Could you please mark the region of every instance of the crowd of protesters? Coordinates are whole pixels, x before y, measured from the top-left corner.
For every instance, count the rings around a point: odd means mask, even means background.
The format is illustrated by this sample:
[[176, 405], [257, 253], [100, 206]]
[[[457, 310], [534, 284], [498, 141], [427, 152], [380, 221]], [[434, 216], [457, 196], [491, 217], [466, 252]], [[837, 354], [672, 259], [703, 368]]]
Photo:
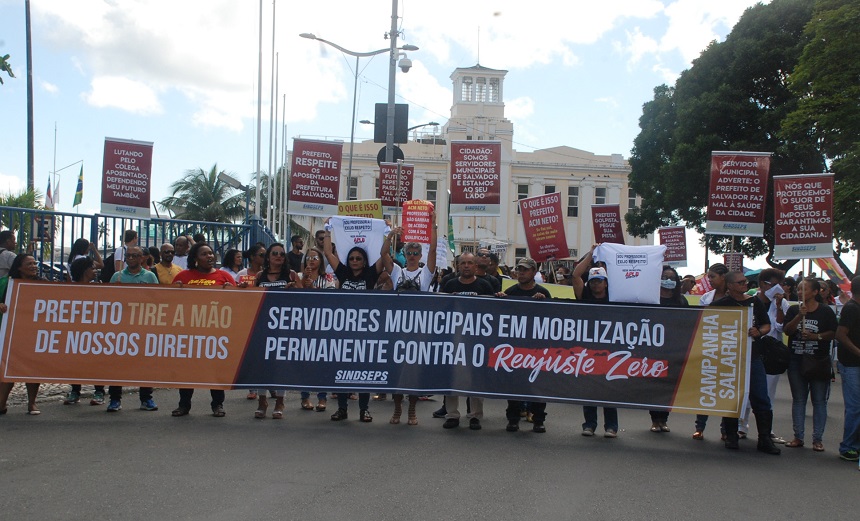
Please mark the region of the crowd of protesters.
[[[852, 279], [850, 294], [825, 279], [786, 276], [782, 271], [771, 268], [760, 271], [752, 289], [745, 274], [714, 263], [700, 282], [690, 275], [681, 278], [672, 266], [663, 266], [660, 284], [660, 306], [689, 307], [687, 296], [696, 288], [709, 288], [695, 303], [701, 306], [749, 306], [754, 318], [748, 333], [752, 340], [748, 399], [739, 418], [722, 418], [720, 433], [727, 449], [736, 449], [749, 432], [749, 411], [755, 415], [759, 450], [767, 454], [780, 455], [779, 444], [792, 449], [805, 446], [806, 403], [812, 399], [812, 450], [822, 453], [830, 385], [838, 371], [841, 378], [845, 409], [844, 435], [838, 451], [843, 460], [857, 461], [860, 444], [860, 276]], [[303, 237], [292, 236], [289, 249], [283, 244], [253, 244], [247, 251], [227, 250], [216, 267], [215, 253], [203, 237], [181, 236], [156, 248], [140, 248], [134, 230], [124, 232], [123, 245], [113, 253], [113, 273], [109, 283], [252, 288], [418, 292], [437, 292], [458, 295], [482, 295], [490, 298], [553, 299], [543, 281], [571, 287], [576, 299], [596, 305], [609, 304], [610, 278], [603, 264], [592, 261], [593, 248], [572, 269], [566, 264], [554, 264], [545, 271], [531, 258], [521, 258], [513, 269], [500, 265], [497, 253], [485, 248], [459, 255], [452, 268], [437, 266], [436, 230], [433, 226], [429, 251], [416, 242], [400, 243], [401, 228], [387, 230], [376, 262], [370, 264], [368, 250], [352, 246], [342, 263], [327, 220], [325, 229], [314, 232], [314, 243], [305, 249]], [[773, 403], [780, 375], [766, 374], [762, 360], [765, 339], [778, 342], [785, 340], [791, 353], [787, 372], [791, 395], [792, 439], [787, 441], [773, 432]], [[39, 280], [38, 264], [30, 249], [20, 254], [12, 232], [3, 230], [0, 234], [0, 296], [4, 302], [9, 279]], [[106, 266], [94, 244], [79, 238], [69, 251], [66, 267], [73, 283], [98, 283], [97, 272]], [[534, 433], [546, 433], [546, 403], [508, 400], [506, 431], [517, 432], [521, 418], [531, 422]], [[257, 401], [254, 418], [267, 418], [270, 397], [276, 398], [271, 418], [284, 418], [284, 389], [250, 389], [248, 399]], [[338, 392], [333, 421], [347, 420], [350, 399], [357, 399], [360, 422], [372, 422], [369, 393]], [[419, 425], [415, 407], [421, 396], [394, 394], [390, 424], [399, 424], [407, 400], [407, 425]], [[453, 429], [461, 425], [460, 397], [444, 396], [444, 406], [432, 415], [444, 419], [443, 428]], [[466, 400], [468, 428], [480, 431], [483, 417], [483, 398], [473, 396]], [[582, 436], [594, 437], [598, 427], [598, 407], [583, 406]], [[604, 407], [603, 432], [606, 438], [616, 438], [620, 430], [616, 408]], [[314, 406], [309, 392], [302, 392], [300, 408], [307, 411], [326, 412], [328, 393], [318, 392]], [[668, 411], [652, 410], [650, 432], [670, 433]], [[179, 405], [170, 413], [174, 416], [189, 415], [194, 389], [179, 389]], [[210, 406], [214, 417], [224, 417], [225, 391], [212, 389]], [[27, 383], [27, 414], [40, 415], [36, 400], [40, 383]], [[107, 412], [121, 411], [122, 386], [109, 386]], [[152, 388], [142, 387], [139, 392], [140, 408], [147, 411], [159, 410], [152, 397]], [[692, 439], [704, 440], [708, 416], [696, 415]], [[14, 384], [0, 382], [0, 415], [7, 413], [7, 399]], [[81, 384], [72, 385], [63, 403], [71, 406], [81, 401]], [[104, 405], [105, 386], [96, 386], [89, 405]], [[0, 314], [7, 311], [5, 303], [0, 303]], [[385, 401], [384, 393], [373, 398]]]

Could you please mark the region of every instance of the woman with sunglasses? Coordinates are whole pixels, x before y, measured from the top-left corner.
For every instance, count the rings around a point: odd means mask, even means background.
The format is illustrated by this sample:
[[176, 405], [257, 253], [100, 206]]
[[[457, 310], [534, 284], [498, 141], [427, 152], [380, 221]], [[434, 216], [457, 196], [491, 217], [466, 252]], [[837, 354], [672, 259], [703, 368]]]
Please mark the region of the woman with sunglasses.
[[[380, 257], [373, 265], [369, 264], [367, 252], [357, 245], [349, 250], [347, 256], [348, 265], [342, 264], [337, 256], [333, 251], [331, 232], [326, 230], [324, 238], [324, 253], [336, 276], [341, 285], [341, 289], [348, 290], [366, 291], [371, 290], [375, 287], [380, 274], [385, 270], [390, 272], [394, 263], [390, 255], [390, 245], [394, 233], [387, 234], [381, 248]], [[338, 392], [338, 409], [331, 417], [331, 421], [340, 421], [348, 418], [347, 408], [348, 407], [349, 392]], [[372, 422], [373, 419], [368, 410], [370, 398], [370, 393], [358, 393], [360, 413], [359, 418], [361, 422]]]
[[[236, 285], [235, 279], [224, 271], [215, 268], [215, 258], [214, 253], [208, 244], [200, 242], [194, 244], [188, 252], [187, 261], [188, 268], [178, 273], [174, 279], [173, 284], [181, 287], [183, 285], [225, 288]], [[171, 412], [172, 416], [179, 417], [189, 415], [194, 389], [179, 389], [180, 399], [178, 407]], [[225, 390], [210, 389], [212, 413], [214, 417], [224, 417], [225, 413], [223, 405], [225, 394]]]
[[[327, 274], [323, 264], [324, 254], [323, 250], [315, 246], [309, 248], [304, 257], [302, 263], [303, 270], [301, 276], [301, 287], [308, 289], [337, 289], [337, 281], [331, 272]], [[317, 404], [315, 407], [310, 400], [310, 393], [306, 391], [301, 391], [301, 410], [324, 412], [327, 406], [327, 392], [317, 392]]]
[[[8, 276], [4, 277], [0, 280], [0, 315], [4, 315], [8, 311], [5, 301], [9, 279], [17, 279], [30, 281], [39, 280], [44, 280], [39, 277], [37, 261], [32, 255], [26, 254], [19, 254], [14, 259], [10, 267]], [[27, 415], [38, 415], [41, 413], [36, 404], [36, 400], [40, 384], [38, 383], [26, 383], [26, 387], [28, 398]], [[0, 415], [6, 414], [8, 397], [14, 386], [14, 382], [0, 382]]]
[[[261, 270], [258, 274], [255, 283], [256, 287], [271, 289], [287, 289], [295, 287], [298, 281], [298, 275], [290, 269], [287, 259], [287, 253], [284, 245], [280, 243], [273, 243], [266, 250]], [[282, 389], [270, 389], [269, 392], [276, 400], [272, 415], [272, 419], [282, 419], [285, 407], [284, 398], [286, 392]], [[259, 392], [258, 407], [254, 414], [255, 419], [265, 419], [268, 406], [268, 400], [265, 392]]]

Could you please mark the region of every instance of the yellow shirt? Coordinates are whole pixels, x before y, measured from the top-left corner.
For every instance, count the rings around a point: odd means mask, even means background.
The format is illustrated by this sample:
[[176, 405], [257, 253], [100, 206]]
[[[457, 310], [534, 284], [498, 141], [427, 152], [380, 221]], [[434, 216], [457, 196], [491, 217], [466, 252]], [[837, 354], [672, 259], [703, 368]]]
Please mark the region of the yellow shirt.
[[178, 273], [182, 271], [182, 268], [175, 264], [171, 264], [170, 269], [166, 268], [160, 263], [155, 265], [156, 273], [160, 284], [168, 285], [172, 284], [174, 278]]

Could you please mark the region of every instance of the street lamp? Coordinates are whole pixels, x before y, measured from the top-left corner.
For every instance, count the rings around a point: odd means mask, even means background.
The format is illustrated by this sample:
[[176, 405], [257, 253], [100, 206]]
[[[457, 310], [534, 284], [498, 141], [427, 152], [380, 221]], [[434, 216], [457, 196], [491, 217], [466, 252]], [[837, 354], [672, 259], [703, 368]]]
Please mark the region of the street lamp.
[[252, 189], [251, 185], [245, 186], [239, 180], [221, 171], [218, 176], [218, 180], [231, 187], [237, 189], [245, 191], [245, 224], [248, 224], [250, 201], [250, 193]]
[[[351, 179], [353, 159], [354, 141], [354, 132], [356, 112], [357, 92], [357, 84], [359, 72], [359, 59], [362, 57], [369, 57], [389, 52], [393, 53], [396, 49], [404, 51], [416, 51], [420, 48], [416, 46], [407, 44], [400, 47], [394, 47], [395, 43], [392, 41], [392, 47], [368, 52], [354, 52], [330, 41], [317, 37], [311, 33], [301, 33], [299, 36], [303, 38], [314, 40], [327, 44], [346, 54], [356, 58], [356, 62], [354, 76], [354, 90], [352, 114], [349, 158], [347, 191], [351, 185]], [[393, 100], [393, 80], [389, 80], [389, 101]], [[393, 117], [392, 115], [391, 128], [389, 131], [393, 133]]]
[[[422, 124], [407, 128], [407, 133], [410, 131], [427, 126], [438, 127], [440, 124], [436, 122], [430, 122], [428, 123]], [[375, 121], [365, 120], [360, 120], [359, 123], [366, 124], [375, 125]]]

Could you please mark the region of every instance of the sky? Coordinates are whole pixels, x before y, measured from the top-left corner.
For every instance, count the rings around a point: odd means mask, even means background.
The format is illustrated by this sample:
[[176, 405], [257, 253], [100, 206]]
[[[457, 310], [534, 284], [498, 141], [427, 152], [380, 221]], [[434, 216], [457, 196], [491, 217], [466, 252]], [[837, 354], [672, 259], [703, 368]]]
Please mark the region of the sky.
[[[213, 164], [249, 183], [256, 168], [257, 76], [260, 37], [263, 42], [262, 170], [269, 170], [269, 123], [278, 128], [278, 156], [282, 137], [297, 137], [349, 140], [355, 60], [326, 45], [297, 36], [309, 32], [360, 53], [389, 47], [392, 3], [387, 0], [295, 2], [276, 1], [274, 21], [272, 0], [263, 1], [263, 32], [259, 34], [259, 2], [248, 0], [31, 0], [32, 19], [36, 188], [44, 193], [49, 175], [56, 167], [60, 177], [59, 211], [71, 211], [79, 165], [59, 170], [83, 160], [85, 186], [80, 213], [96, 213], [100, 205], [100, 177], [105, 136], [153, 142], [153, 200], [170, 195], [167, 187], [189, 169], [210, 169]], [[419, 46], [408, 54], [413, 69], [396, 77], [397, 103], [410, 103], [410, 126], [447, 120], [452, 102], [451, 74], [456, 67], [484, 66], [508, 71], [504, 87], [505, 112], [514, 125], [514, 149], [526, 151], [565, 145], [603, 155], [617, 153], [629, 158], [643, 104], [652, 99], [654, 86], [673, 82], [712, 40], [722, 41], [753, 0], [606, 0], [599, 2], [552, 0], [529, 2], [503, 0], [426, 2], [399, 0], [399, 43]], [[0, 192], [17, 191], [26, 186], [26, 65], [24, 1], [0, 0], [0, 55], [8, 54], [17, 79], [5, 77], [0, 90]], [[387, 54], [360, 60], [356, 120], [373, 119], [373, 104], [387, 101]], [[271, 102], [273, 39], [278, 66], [277, 112]], [[703, 265], [696, 238], [688, 231], [691, 265]], [[356, 140], [373, 139], [372, 125], [355, 124]]]

